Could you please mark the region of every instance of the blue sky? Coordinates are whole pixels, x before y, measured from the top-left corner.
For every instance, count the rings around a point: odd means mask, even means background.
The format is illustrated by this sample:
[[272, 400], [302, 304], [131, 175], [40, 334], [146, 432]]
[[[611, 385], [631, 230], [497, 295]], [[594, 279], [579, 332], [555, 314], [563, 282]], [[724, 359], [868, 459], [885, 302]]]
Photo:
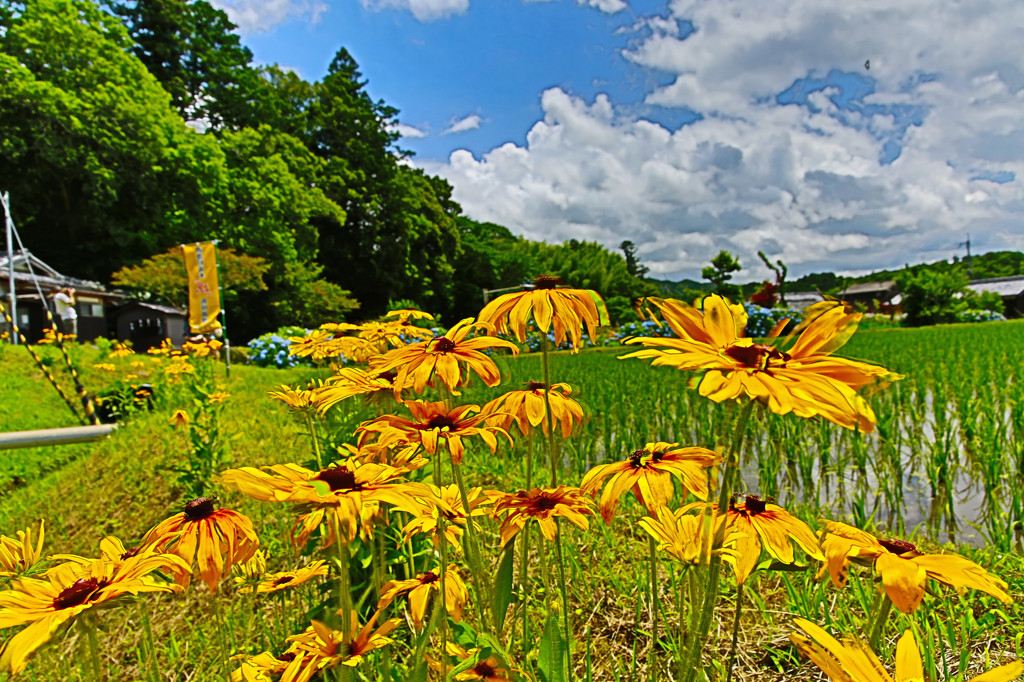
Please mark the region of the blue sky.
[[412, 162], [449, 180], [464, 211], [475, 219], [496, 221], [529, 238], [556, 242], [571, 238], [596, 240], [612, 248], [630, 238], [655, 276], [692, 278], [720, 248], [738, 254], [748, 277], [767, 276], [755, 254], [759, 249], [785, 261], [794, 275], [823, 270], [853, 273], [952, 256], [969, 231], [975, 251], [1024, 248], [1024, 127], [1024, 65], [1005, 46], [1024, 42], [1024, 2], [993, 0], [983, 5], [915, 0], [836, 3], [829, 0], [388, 0], [220, 0], [259, 61], [294, 68], [307, 80], [320, 79], [339, 46], [345, 46], [360, 64], [371, 94], [400, 109], [401, 146], [416, 153]]

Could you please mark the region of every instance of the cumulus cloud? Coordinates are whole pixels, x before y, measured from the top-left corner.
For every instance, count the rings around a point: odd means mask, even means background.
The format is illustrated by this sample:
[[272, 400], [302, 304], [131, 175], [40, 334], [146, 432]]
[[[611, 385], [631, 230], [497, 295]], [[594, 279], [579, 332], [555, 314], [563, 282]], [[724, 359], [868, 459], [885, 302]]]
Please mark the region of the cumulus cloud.
[[444, 135], [464, 132], [477, 129], [481, 126], [482, 118], [476, 114], [470, 114], [460, 119], [454, 120], [450, 123], [449, 127], [443, 131]]
[[428, 136], [428, 132], [420, 128], [402, 123], [396, 123], [393, 127], [394, 132], [398, 133], [400, 137], [412, 139], [420, 138], [424, 138]]
[[328, 4], [319, 0], [211, 0], [214, 6], [226, 12], [233, 23], [237, 25], [242, 33], [249, 34], [266, 32], [287, 21], [300, 20], [315, 24], [328, 9]]
[[404, 9], [410, 11], [419, 21], [431, 21], [465, 13], [469, 7], [469, 0], [360, 0], [363, 7], [370, 10], [391, 9]]
[[[530, 129], [525, 145], [506, 144], [476, 157], [462, 149], [428, 168], [452, 181], [456, 198], [473, 218], [501, 223], [533, 239], [559, 241], [570, 238], [598, 240], [613, 248], [628, 237], [656, 276], [691, 277], [722, 247], [740, 255], [747, 276], [768, 276], [755, 252], [783, 259], [796, 275], [823, 269], [854, 272], [950, 257], [966, 231], [982, 249], [1018, 248], [1024, 220], [1024, 159], [1024, 73], [1004, 48], [1022, 40], [1024, 5], [1011, 0], [936, 5], [929, 0], [834, 2], [830, 0], [672, 0], [667, 16], [641, 17], [632, 28], [637, 34], [623, 56], [642, 68], [669, 74], [669, 82], [646, 93], [650, 120], [619, 110], [605, 94], [588, 102], [560, 88], [549, 89], [540, 97], [544, 116]], [[675, 130], [655, 122], [661, 109], [687, 109], [702, 118]]]

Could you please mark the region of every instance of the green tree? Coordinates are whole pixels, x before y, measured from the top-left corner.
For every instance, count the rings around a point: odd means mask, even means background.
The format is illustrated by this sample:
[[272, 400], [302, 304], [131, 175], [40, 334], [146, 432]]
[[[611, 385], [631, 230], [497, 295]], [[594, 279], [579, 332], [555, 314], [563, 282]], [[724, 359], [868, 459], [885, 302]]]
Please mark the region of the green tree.
[[134, 42], [133, 52], [171, 95], [172, 104], [186, 121], [202, 121], [216, 129], [257, 123], [249, 115], [250, 101], [256, 94], [259, 84], [259, 73], [250, 65], [253, 53], [242, 45], [235, 26], [223, 11], [215, 8], [204, 0], [135, 0], [112, 3], [112, 11], [123, 19]]
[[35, 0], [11, 16], [0, 36], [0, 168], [0, 183], [11, 190], [16, 216], [33, 251], [59, 269], [76, 276], [104, 280], [124, 263], [137, 261], [172, 244], [191, 240], [207, 226], [210, 204], [227, 191], [223, 155], [215, 139], [190, 131], [171, 106], [168, 95], [130, 50], [132, 43], [119, 20], [86, 0]]
[[736, 286], [728, 283], [734, 272], [739, 272], [742, 268], [737, 259], [729, 251], [721, 250], [711, 261], [711, 266], [702, 269], [702, 278], [710, 281], [714, 287], [715, 292], [724, 296], [735, 297], [739, 290]]
[[[181, 247], [172, 247], [165, 252], [146, 259], [137, 265], [123, 267], [112, 275], [110, 284], [146, 294], [157, 302], [181, 308], [188, 305], [188, 281], [184, 257]], [[272, 266], [263, 258], [245, 255], [228, 248], [220, 248], [217, 253], [220, 281], [225, 297], [225, 302], [229, 303], [237, 291], [265, 291], [267, 287], [263, 278]]]
[[918, 272], [906, 271], [900, 274], [897, 278], [902, 294], [901, 306], [905, 314], [905, 324], [909, 326], [919, 326], [955, 322], [958, 313], [967, 307], [967, 302], [963, 299], [967, 292], [968, 277], [961, 269], [954, 270], [922, 270]]
[[636, 247], [634, 243], [628, 239], [619, 244], [625, 259], [627, 271], [632, 276], [642, 279], [649, 271], [648, 267], [640, 263], [636, 255]]

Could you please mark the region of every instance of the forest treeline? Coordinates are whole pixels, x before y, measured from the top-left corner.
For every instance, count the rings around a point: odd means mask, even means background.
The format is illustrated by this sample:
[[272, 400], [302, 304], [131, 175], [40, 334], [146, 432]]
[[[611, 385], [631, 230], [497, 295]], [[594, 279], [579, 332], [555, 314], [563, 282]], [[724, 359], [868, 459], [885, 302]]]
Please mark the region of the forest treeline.
[[477, 312], [485, 289], [516, 285], [540, 272], [556, 273], [575, 286], [595, 288], [612, 300], [615, 310], [628, 310], [628, 299], [654, 290], [629, 271], [623, 255], [585, 241], [552, 246], [520, 239], [501, 226], [475, 222], [463, 216], [447, 182], [404, 163], [409, 154], [398, 146], [397, 110], [369, 96], [357, 63], [344, 48], [339, 49], [323, 79], [312, 83], [279, 66], [257, 66], [226, 14], [203, 0], [143, 0], [97, 4], [88, 0], [0, 0], [0, 188], [11, 192], [12, 212], [28, 247], [52, 266], [74, 276], [109, 282], [113, 273], [187, 242], [214, 239], [242, 254], [266, 259], [265, 287], [235, 293], [231, 313], [234, 332], [244, 338], [284, 324], [312, 324], [341, 317], [371, 317], [384, 311], [390, 302], [410, 301], [451, 321]]

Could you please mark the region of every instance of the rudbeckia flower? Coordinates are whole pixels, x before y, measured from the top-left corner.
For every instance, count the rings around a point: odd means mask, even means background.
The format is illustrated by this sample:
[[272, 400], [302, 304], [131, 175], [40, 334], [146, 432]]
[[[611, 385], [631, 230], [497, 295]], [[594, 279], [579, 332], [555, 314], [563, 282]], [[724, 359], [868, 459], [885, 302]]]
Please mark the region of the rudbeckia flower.
[[[167, 519], [149, 531], [143, 543], [182, 558], [191, 566], [193, 562], [197, 563], [201, 577], [211, 592], [216, 593], [223, 573], [230, 570], [232, 565], [250, 559], [258, 547], [259, 541], [251, 522], [246, 516], [231, 510], [219, 507], [214, 499], [201, 497], [187, 503], [182, 513]], [[188, 585], [190, 574], [188, 569], [176, 579], [184, 586]]]
[[339, 369], [335, 375], [328, 379], [323, 387], [319, 392], [316, 399], [317, 408], [322, 413], [341, 401], [354, 396], [360, 395], [368, 398], [371, 402], [381, 397], [389, 397], [402, 387], [396, 387], [395, 381], [397, 373], [388, 371], [383, 372], [367, 371], [359, 368], [347, 367]]
[[[420, 495], [418, 499], [423, 505], [418, 513], [413, 514], [413, 518], [402, 530], [407, 540], [416, 533], [431, 533], [436, 547], [442, 541], [438, 532], [441, 518], [445, 518], [444, 538], [454, 547], [460, 547], [466, 521], [466, 511], [463, 506], [460, 492], [457, 484], [452, 484], [441, 488], [427, 483], [428, 494]], [[467, 489], [467, 496], [473, 517], [487, 515], [486, 507], [492, 504], [493, 500], [479, 487]]]
[[658, 509], [668, 504], [674, 493], [673, 478], [679, 478], [684, 495], [688, 492], [703, 500], [707, 498], [708, 490], [706, 469], [721, 462], [721, 457], [713, 451], [697, 447], [680, 448], [678, 443], [652, 442], [631, 453], [625, 461], [595, 466], [586, 474], [580, 486], [582, 492], [593, 496], [607, 478], [611, 479], [604, 488], [600, 501], [601, 514], [606, 524], [610, 524], [621, 497], [627, 491], [631, 491], [638, 501], [646, 507], [649, 514], [654, 515]]
[[513, 682], [513, 678], [509, 668], [501, 659], [494, 655], [490, 655], [485, 659], [478, 662], [472, 667], [465, 671], [455, 675], [453, 679], [463, 682], [468, 681], [479, 680], [483, 682]]
[[268, 396], [282, 402], [287, 405], [291, 414], [300, 415], [311, 415], [316, 412], [318, 405], [318, 399], [321, 388], [305, 389], [291, 387], [283, 385], [276, 391], [268, 392]]
[[171, 426], [176, 429], [189, 427], [190, 419], [188, 414], [185, 410], [177, 409], [168, 421]]
[[355, 612], [351, 617], [351, 632], [346, 634], [315, 620], [305, 632], [288, 638], [292, 644], [289, 650], [295, 652], [296, 657], [281, 674], [280, 682], [307, 682], [320, 672], [340, 665], [354, 667], [362, 661], [364, 656], [374, 650], [393, 643], [388, 636], [399, 624], [399, 619], [386, 620], [378, 629], [376, 623], [379, 611], [360, 630]]
[[[522, 434], [527, 435], [533, 429], [541, 425], [543, 434], [548, 435], [548, 427], [545, 416], [545, 383], [530, 381], [525, 384], [526, 388], [508, 392], [484, 405], [480, 412], [489, 415], [486, 422], [508, 430], [514, 421]], [[571, 398], [572, 390], [568, 384], [556, 383], [551, 386], [548, 395], [550, 403], [553, 423], [559, 425], [563, 438], [568, 438], [575, 426], [581, 424], [584, 418], [583, 410], [577, 402]]]
[[32, 529], [22, 530], [17, 531], [17, 539], [5, 535], [0, 537], [0, 577], [11, 577], [24, 573], [33, 567], [41, 558], [44, 539], [44, 523], [41, 519], [39, 527], [37, 540], [33, 544]]
[[262, 501], [298, 503], [312, 510], [300, 522], [303, 529], [298, 542], [303, 544], [313, 530], [329, 516], [336, 521], [348, 542], [355, 539], [363, 513], [369, 508], [375, 514], [379, 503], [387, 503], [404, 510], [417, 512], [421, 505], [412, 495], [421, 493], [423, 485], [400, 480], [408, 470], [378, 464], [350, 461], [317, 471], [307, 469], [296, 464], [281, 464], [259, 469], [248, 467], [227, 470], [220, 475], [220, 483], [225, 487]]
[[169, 569], [188, 572], [188, 563], [175, 556], [150, 554], [129, 559], [116, 566], [102, 559], [83, 564], [73, 562], [62, 564], [46, 572], [42, 578], [17, 578], [12, 581], [9, 589], [0, 592], [0, 628], [29, 625], [8, 641], [0, 658], [0, 668], [16, 674], [25, 668], [29, 656], [47, 641], [60, 628], [85, 611], [119, 598], [144, 592], [168, 592], [181, 590], [178, 585], [161, 581], [149, 576], [153, 571]]
[[1007, 584], [970, 560], [955, 554], [922, 554], [912, 543], [893, 539], [879, 539], [861, 530], [843, 523], [829, 521], [826, 525], [826, 532], [820, 543], [826, 560], [819, 575], [827, 571], [836, 587], [844, 587], [847, 580], [847, 568], [851, 560], [860, 564], [873, 566], [875, 573], [880, 577], [888, 598], [904, 613], [911, 613], [917, 609], [924, 597], [927, 578], [962, 591], [974, 589], [987, 593], [1006, 603], [1012, 600], [1006, 592]]
[[531, 519], [535, 519], [544, 537], [549, 541], [554, 541], [557, 534], [557, 526], [555, 517], [562, 517], [583, 530], [590, 528], [587, 516], [593, 514], [593, 503], [590, 498], [582, 494], [578, 488], [560, 486], [556, 488], [535, 488], [529, 491], [520, 491], [514, 494], [502, 494], [496, 497], [495, 513], [499, 515], [506, 513], [500, 529], [501, 544], [506, 545], [525, 525]]
[[[418, 628], [422, 627], [430, 597], [441, 589], [440, 569], [436, 571], [429, 571], [408, 580], [390, 581], [383, 586], [378, 610], [382, 610], [392, 603], [394, 599], [403, 594], [408, 594], [410, 612], [414, 625]], [[457, 622], [461, 620], [464, 609], [469, 599], [468, 591], [454, 564], [451, 564], [445, 572], [445, 606], [450, 616]]]
[[471, 412], [479, 412], [478, 405], [466, 405], [455, 407], [450, 412], [443, 402], [406, 401], [404, 404], [412, 414], [412, 420], [392, 415], [385, 415], [374, 420], [365, 422], [358, 429], [361, 446], [373, 432], [378, 434], [378, 443], [383, 446], [390, 446], [397, 443], [419, 442], [430, 455], [436, 454], [440, 439], [445, 441], [455, 464], [461, 463], [465, 447], [462, 439], [477, 436], [483, 440], [493, 454], [497, 447], [497, 434], [503, 435], [512, 442], [508, 434], [504, 429], [484, 423], [487, 415], [468, 416]]
[[775, 559], [786, 564], [793, 564], [795, 559], [792, 543], [797, 543], [807, 555], [818, 560], [825, 559], [817, 545], [817, 539], [809, 527], [802, 521], [771, 501], [747, 494], [741, 502], [731, 502], [728, 510], [722, 519], [729, 531], [736, 533], [735, 544], [737, 559], [735, 564], [737, 583], [743, 584], [757, 565], [762, 548]]
[[307, 566], [292, 571], [278, 572], [263, 575], [262, 579], [255, 585], [241, 587], [239, 591], [245, 593], [251, 593], [254, 588], [257, 594], [270, 594], [302, 584], [317, 576], [326, 576], [328, 572], [325, 561], [319, 560], [311, 563]]
[[[837, 640], [822, 628], [806, 620], [798, 618], [793, 622], [810, 636], [794, 633], [790, 634], [790, 638], [800, 651], [806, 656], [834, 682], [924, 682], [925, 674], [920, 651], [911, 630], [906, 630], [897, 643], [895, 659], [895, 680], [889, 675], [876, 655], [866, 644], [849, 637], [844, 637], [842, 641]], [[1024, 662], [1017, 661], [991, 670], [973, 678], [968, 682], [1009, 682], [1018, 678], [1024, 673]]]
[[304, 337], [290, 337], [288, 351], [290, 356], [301, 357], [309, 357], [316, 362], [327, 360], [341, 356], [357, 362], [364, 362], [379, 353], [379, 349], [367, 340], [352, 336], [347, 336], [321, 328], [313, 331]]
[[478, 321], [494, 326], [500, 333], [513, 334], [521, 343], [526, 341], [526, 325], [531, 313], [539, 330], [545, 334], [553, 327], [555, 344], [561, 346], [568, 334], [572, 343], [572, 351], [577, 353], [582, 343], [582, 326], [586, 325], [589, 336], [593, 339], [602, 320], [598, 305], [605, 306], [598, 293], [589, 290], [557, 288], [561, 281], [557, 276], [541, 275], [534, 280], [534, 288], [529, 291], [505, 294], [487, 304], [478, 316]]
[[462, 383], [462, 366], [478, 375], [487, 386], [494, 386], [501, 382], [500, 372], [492, 359], [481, 351], [501, 347], [509, 348], [515, 356], [520, 350], [512, 342], [488, 336], [467, 337], [474, 329], [487, 327], [467, 318], [457, 323], [442, 336], [430, 340], [401, 347], [371, 360], [371, 369], [376, 372], [396, 371], [397, 375], [394, 381], [394, 392], [396, 399], [404, 388], [409, 387], [417, 393], [422, 393], [430, 380], [436, 376], [455, 395], [460, 395], [458, 388]]
[[396, 317], [398, 318], [397, 322], [401, 324], [407, 324], [411, 320], [418, 320], [422, 319], [431, 320], [435, 319], [433, 315], [416, 309], [408, 308], [389, 310], [384, 316], [385, 319]]
[[[722, 547], [713, 547], [714, 539], [715, 516], [713, 506], [706, 509], [706, 505], [698, 503], [689, 505], [674, 511], [662, 506], [654, 512], [654, 518], [646, 517], [640, 519], [639, 524], [647, 533], [657, 541], [657, 549], [667, 552], [683, 563], [694, 565], [707, 564], [711, 554], [721, 554], [724, 559], [734, 565], [735, 555], [734, 547], [736, 534], [732, 533], [726, 536]], [[710, 515], [711, 523], [706, 523], [703, 515], [705, 511]]]
[[778, 415], [792, 413], [802, 417], [820, 416], [845, 428], [873, 431], [876, 418], [870, 406], [856, 391], [878, 381], [891, 381], [902, 377], [878, 366], [831, 356], [853, 335], [861, 315], [847, 312], [841, 304], [836, 304], [813, 318], [788, 351], [742, 337], [747, 315], [719, 295], [705, 297], [702, 311], [672, 299], [650, 299], [660, 310], [665, 320], [678, 338], [633, 338], [626, 341], [648, 347], [620, 357], [651, 358], [653, 365], [674, 367], [678, 369], [705, 371], [698, 385], [699, 394], [717, 402], [728, 400], [758, 400]]
[[279, 677], [298, 656], [293, 652], [289, 651], [277, 657], [268, 652], [249, 656], [245, 655], [235, 656], [231, 660], [242, 660], [241, 667], [233, 671], [231, 675], [231, 682], [275, 682]]

